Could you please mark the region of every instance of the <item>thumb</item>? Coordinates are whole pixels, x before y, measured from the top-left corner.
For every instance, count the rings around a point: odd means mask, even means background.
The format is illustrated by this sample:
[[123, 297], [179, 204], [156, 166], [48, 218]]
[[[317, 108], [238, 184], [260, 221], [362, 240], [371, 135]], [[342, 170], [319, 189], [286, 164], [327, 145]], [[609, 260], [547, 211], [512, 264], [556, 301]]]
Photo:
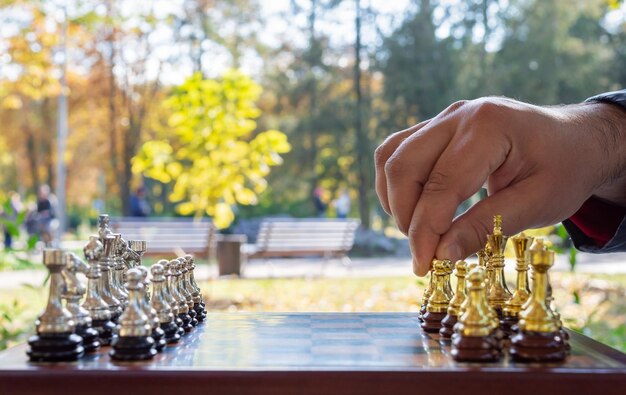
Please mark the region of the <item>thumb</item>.
[[545, 205], [541, 205], [543, 195], [534, 183], [527, 179], [502, 190], [476, 204], [454, 221], [450, 228], [442, 237], [436, 250], [436, 258], [441, 259], [449, 259], [453, 261], [466, 258], [484, 247], [488, 234], [493, 234], [493, 217], [498, 214], [502, 215], [503, 233], [512, 235], [529, 228], [546, 225]]

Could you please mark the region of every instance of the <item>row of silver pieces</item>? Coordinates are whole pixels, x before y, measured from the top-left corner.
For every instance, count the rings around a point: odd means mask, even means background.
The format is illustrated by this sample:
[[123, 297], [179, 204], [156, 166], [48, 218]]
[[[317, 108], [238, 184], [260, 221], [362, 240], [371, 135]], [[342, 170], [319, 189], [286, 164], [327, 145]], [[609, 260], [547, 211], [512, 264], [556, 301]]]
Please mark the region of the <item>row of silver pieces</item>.
[[[151, 298], [149, 291], [148, 270], [142, 266], [142, 257], [147, 247], [145, 241], [125, 241], [122, 236], [111, 232], [108, 215], [100, 215], [97, 236], [91, 236], [83, 250], [85, 261], [73, 253], [57, 249], [44, 250], [43, 261], [50, 274], [50, 292], [45, 310], [39, 317], [36, 323], [38, 333], [75, 333], [77, 326], [90, 327], [96, 322], [110, 322], [119, 323], [115, 329], [116, 335], [125, 336], [146, 332], [146, 325], [153, 331], [160, 326], [172, 322], [181, 327], [179, 315], [184, 314], [195, 317], [194, 307], [204, 304], [201, 292], [194, 278], [195, 263], [192, 256], [188, 255], [168, 261], [163, 259], [150, 268], [153, 293]], [[136, 296], [131, 299], [125, 283], [130, 283]], [[132, 269], [133, 273], [130, 279], [125, 277]], [[138, 277], [139, 285], [134, 284]]]

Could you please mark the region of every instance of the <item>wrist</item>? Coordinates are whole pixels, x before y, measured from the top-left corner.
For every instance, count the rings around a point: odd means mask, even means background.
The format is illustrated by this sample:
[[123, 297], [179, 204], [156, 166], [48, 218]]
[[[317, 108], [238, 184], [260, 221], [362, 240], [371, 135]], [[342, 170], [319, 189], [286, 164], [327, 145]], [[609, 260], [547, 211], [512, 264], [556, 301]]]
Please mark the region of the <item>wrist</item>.
[[613, 204], [626, 207], [626, 110], [612, 103], [596, 102], [583, 104], [590, 116], [587, 121], [587, 132], [593, 135], [595, 141], [598, 145], [602, 156], [599, 161], [598, 182], [593, 192], [594, 196]]

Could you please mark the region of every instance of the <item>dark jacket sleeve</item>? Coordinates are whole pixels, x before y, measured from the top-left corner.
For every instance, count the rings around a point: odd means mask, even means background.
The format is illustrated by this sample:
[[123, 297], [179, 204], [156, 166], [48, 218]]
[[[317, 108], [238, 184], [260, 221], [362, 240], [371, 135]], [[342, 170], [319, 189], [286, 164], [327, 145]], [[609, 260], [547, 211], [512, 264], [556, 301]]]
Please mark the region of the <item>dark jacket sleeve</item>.
[[[582, 251], [596, 253], [622, 252], [626, 251], [626, 215], [624, 215], [625, 209], [617, 213], [613, 210], [604, 213], [614, 217], [609, 221], [617, 225], [614, 235], [607, 242], [602, 245], [598, 245], [597, 240], [595, 240], [573, 223], [570, 219], [563, 221], [564, 226], [570, 235], [576, 248]], [[598, 102], [612, 104], [618, 106], [626, 111], [626, 89], [617, 91], [600, 94], [587, 99], [586, 102]], [[626, 112], [624, 114], [626, 122]]]

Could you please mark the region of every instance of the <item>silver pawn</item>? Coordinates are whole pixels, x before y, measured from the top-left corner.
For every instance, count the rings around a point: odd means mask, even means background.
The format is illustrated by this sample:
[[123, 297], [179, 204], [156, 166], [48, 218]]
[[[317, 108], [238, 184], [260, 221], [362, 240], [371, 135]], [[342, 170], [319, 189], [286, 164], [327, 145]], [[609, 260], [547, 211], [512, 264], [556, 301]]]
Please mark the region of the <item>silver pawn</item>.
[[178, 258], [179, 263], [178, 267], [180, 272], [178, 283], [179, 290], [181, 294], [185, 299], [189, 310], [188, 312], [191, 318], [191, 325], [196, 328], [198, 321], [196, 318], [197, 313], [194, 309], [194, 304], [192, 295], [190, 291], [188, 282], [187, 281], [188, 275], [187, 262], [184, 257]]
[[61, 272], [65, 266], [64, 252], [59, 249], [45, 249], [43, 255], [43, 262], [50, 274], [50, 285], [48, 301], [45, 309], [36, 322], [37, 334], [31, 337], [28, 342], [30, 347], [27, 352], [31, 361], [70, 361], [75, 360], [83, 356], [85, 351], [82, 342], [82, 338], [75, 333], [76, 324], [71, 313], [63, 306], [62, 295], [65, 290], [65, 283]]
[[114, 359], [119, 360], [144, 360], [153, 358], [157, 353], [154, 340], [151, 336], [152, 331], [150, 320], [143, 307], [144, 300], [143, 291], [142, 275], [140, 271], [136, 269], [130, 269], [127, 274], [127, 282], [125, 285], [129, 294], [129, 303], [127, 308], [120, 317], [118, 337], [112, 343], [112, 349], [109, 355]]
[[185, 255], [185, 259], [187, 263], [188, 273], [188, 283], [189, 283], [194, 304], [194, 309], [197, 313], [196, 317], [199, 322], [203, 322], [206, 317], [206, 310], [205, 305], [201, 291], [195, 280], [194, 272], [196, 267], [193, 256], [191, 255]]
[[173, 297], [178, 312], [178, 316], [183, 322], [183, 328], [185, 332], [189, 332], [194, 328], [191, 324], [191, 318], [189, 315], [189, 310], [185, 296], [180, 293], [179, 286], [179, 278], [180, 274], [179, 269], [179, 263], [178, 259], [174, 259], [169, 262], [169, 290]]
[[166, 345], [165, 336], [164, 332], [160, 327], [160, 322], [158, 318], [156, 310], [151, 306], [147, 293], [147, 289], [146, 284], [150, 283], [147, 281], [148, 271], [144, 266], [139, 266], [135, 268], [135, 269], [140, 271], [142, 276], [142, 283], [144, 286], [142, 292], [142, 307], [149, 318], [150, 323], [152, 330], [151, 336], [152, 336], [155, 342], [156, 351], [160, 352]]
[[82, 307], [87, 310], [92, 320], [92, 327], [98, 331], [101, 345], [109, 345], [114, 335], [115, 324], [111, 320], [111, 311], [108, 304], [103, 297], [103, 289], [102, 274], [100, 270], [99, 260], [104, 251], [104, 247], [97, 236], [91, 236], [88, 243], [83, 250], [89, 268], [86, 274], [88, 280], [87, 287], [87, 295]]
[[164, 331], [166, 343], [177, 343], [180, 339], [179, 328], [175, 321], [175, 317], [173, 313], [166, 294], [166, 289], [167, 283], [165, 275], [165, 267], [159, 263], [155, 263], [150, 269], [152, 276], [151, 280], [152, 284], [152, 291], [151, 306], [156, 312], [160, 324], [160, 328]]
[[164, 295], [166, 299], [172, 310], [172, 312], [175, 318], [175, 322], [178, 327], [178, 334], [181, 336], [185, 334], [185, 330], [183, 328], [183, 322], [179, 315], [180, 313], [179, 308], [178, 301], [175, 297], [171, 287], [172, 279], [171, 271], [172, 261], [160, 260], [158, 263], [164, 266], [165, 269], [164, 272], [165, 279], [164, 284]]
[[71, 313], [76, 324], [76, 333], [83, 338], [83, 343], [86, 352], [93, 352], [100, 348], [101, 343], [98, 338], [98, 333], [92, 326], [92, 320], [87, 310], [79, 304], [86, 291], [85, 283], [78, 278], [77, 273], [87, 274], [89, 270], [89, 266], [81, 259], [73, 253], [69, 252], [65, 253], [66, 264], [61, 273], [66, 285], [65, 290], [62, 296], [66, 303], [67, 310]]

